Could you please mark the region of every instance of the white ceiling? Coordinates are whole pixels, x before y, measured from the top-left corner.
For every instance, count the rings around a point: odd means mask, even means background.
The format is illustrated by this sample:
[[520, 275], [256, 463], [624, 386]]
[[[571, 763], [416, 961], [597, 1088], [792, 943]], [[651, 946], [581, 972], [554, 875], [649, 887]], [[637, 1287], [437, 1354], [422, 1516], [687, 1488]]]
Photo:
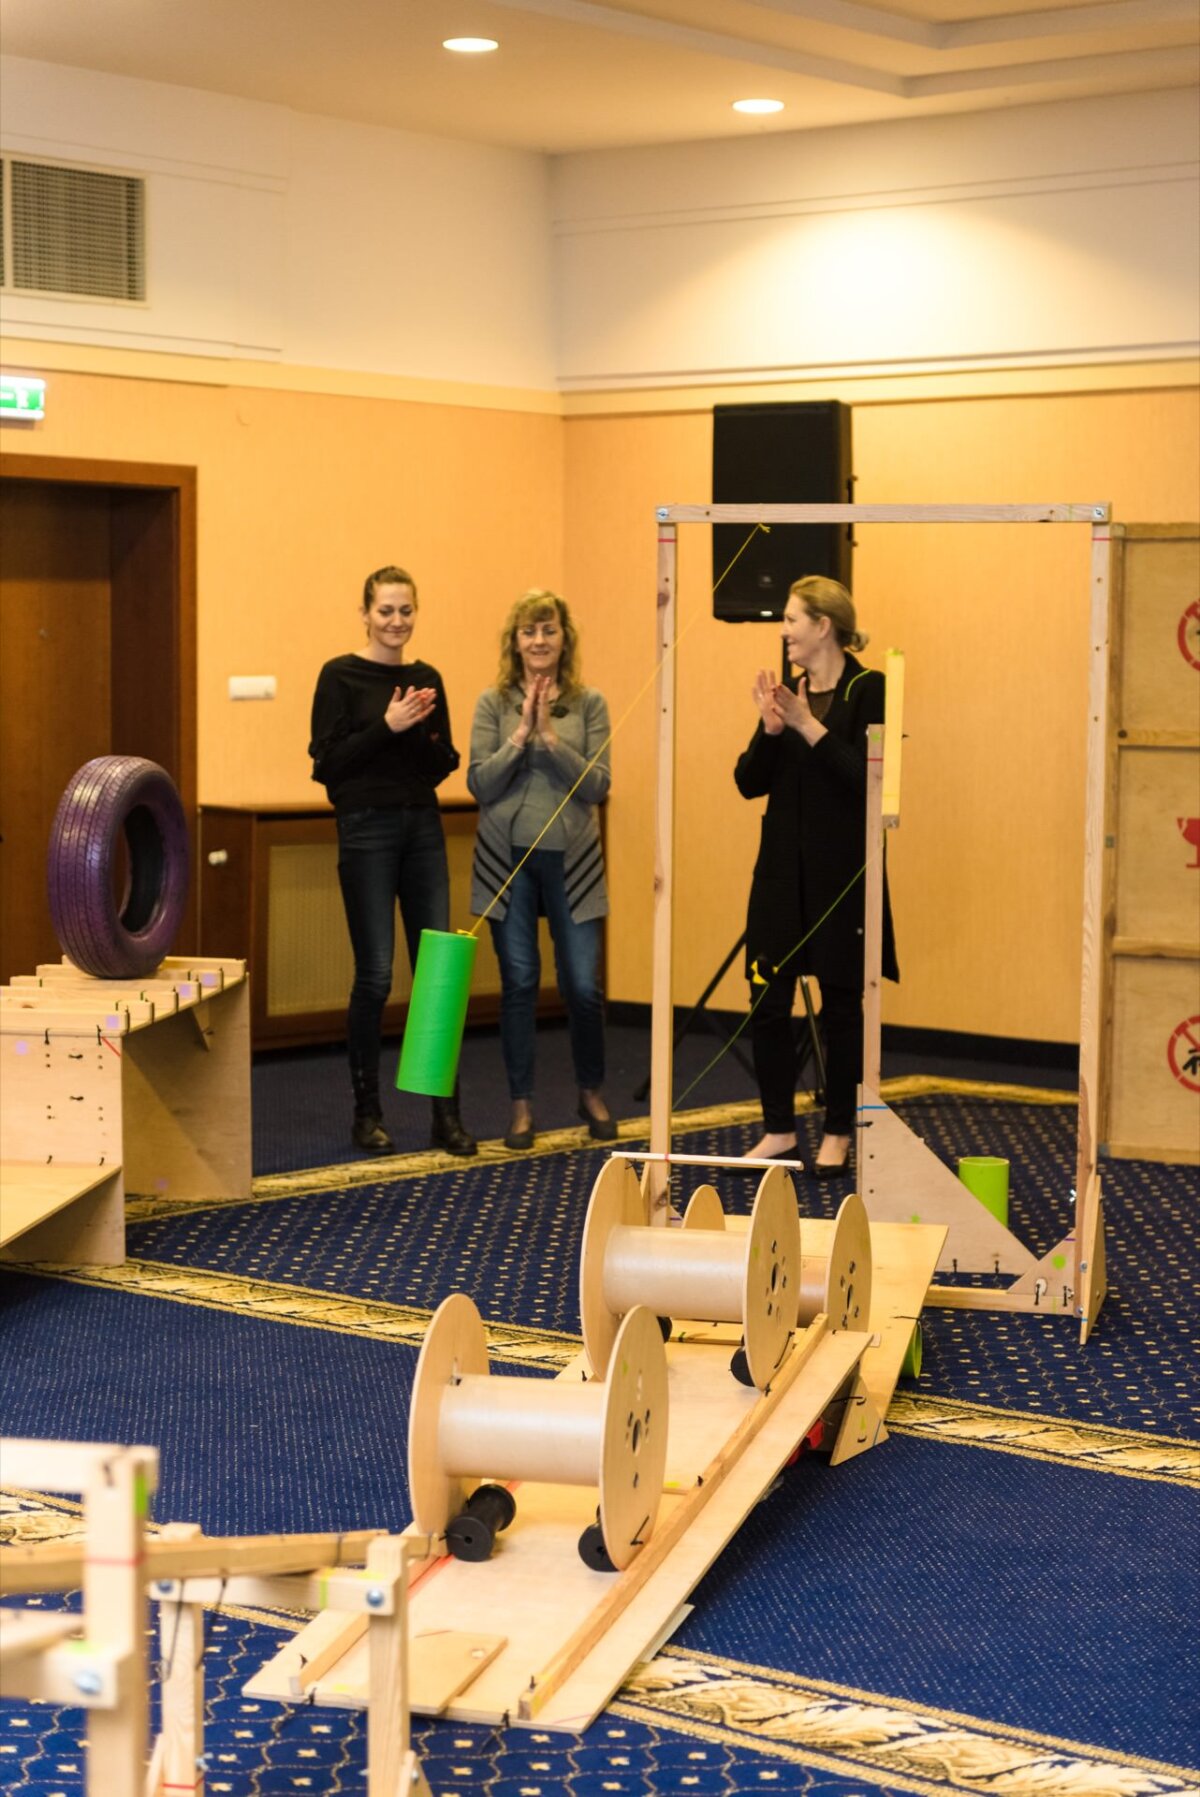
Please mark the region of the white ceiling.
[[[547, 152], [717, 138], [1191, 85], [1200, 80], [1200, 9], [1193, 0], [910, 0], [636, 0], [258, 0], [2, 0], [0, 45], [5, 53], [268, 101], [307, 112]], [[467, 34], [495, 37], [501, 49], [488, 57], [451, 55], [440, 47], [443, 37]], [[730, 111], [734, 99], [764, 95], [784, 100], [786, 110], [770, 118], [744, 118]]]

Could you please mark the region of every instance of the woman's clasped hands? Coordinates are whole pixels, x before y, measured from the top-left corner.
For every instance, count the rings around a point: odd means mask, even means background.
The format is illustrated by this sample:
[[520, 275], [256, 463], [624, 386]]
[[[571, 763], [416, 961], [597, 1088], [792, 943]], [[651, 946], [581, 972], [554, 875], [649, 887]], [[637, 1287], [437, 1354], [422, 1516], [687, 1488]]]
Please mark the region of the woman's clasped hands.
[[801, 669], [797, 676], [797, 687], [794, 692], [768, 670], [759, 670], [752, 689], [754, 701], [762, 719], [764, 733], [771, 736], [780, 735], [786, 726], [802, 734], [806, 734], [806, 727], [816, 727], [817, 723], [808, 701], [807, 674]]
[[397, 685], [385, 712], [385, 722], [392, 733], [401, 733], [422, 722], [432, 714], [436, 699], [436, 692], [432, 687], [403, 689]]
[[536, 733], [547, 747], [553, 747], [558, 739], [553, 726], [551, 707], [555, 694], [555, 682], [549, 674], [535, 676], [529, 684], [524, 696], [520, 722], [511, 738], [514, 746], [522, 746]]

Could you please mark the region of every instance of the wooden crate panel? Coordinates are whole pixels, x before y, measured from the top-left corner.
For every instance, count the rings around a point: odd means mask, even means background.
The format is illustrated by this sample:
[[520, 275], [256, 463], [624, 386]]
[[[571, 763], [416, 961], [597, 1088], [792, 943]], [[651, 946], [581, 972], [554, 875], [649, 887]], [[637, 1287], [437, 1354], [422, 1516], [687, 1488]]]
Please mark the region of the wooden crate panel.
[[1143, 748], [1122, 750], [1119, 761], [1117, 827], [1116, 935], [1125, 938], [1147, 939], [1174, 945], [1194, 945], [1200, 935], [1200, 751]]
[[1166, 539], [1128, 538], [1124, 544], [1120, 642], [1117, 657], [1120, 683], [1118, 717], [1122, 729], [1196, 732], [1200, 692], [1200, 561], [1200, 536]]
[[1113, 1015], [1108, 1143], [1113, 1153], [1200, 1160], [1200, 961], [1169, 960], [1117, 957], [1114, 968]]

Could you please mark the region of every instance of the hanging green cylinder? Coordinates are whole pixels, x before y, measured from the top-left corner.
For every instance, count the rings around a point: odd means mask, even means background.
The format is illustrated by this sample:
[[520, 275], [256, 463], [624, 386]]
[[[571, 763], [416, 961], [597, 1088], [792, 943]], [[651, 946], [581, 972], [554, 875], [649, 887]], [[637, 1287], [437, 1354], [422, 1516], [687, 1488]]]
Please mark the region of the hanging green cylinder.
[[965, 1156], [958, 1159], [958, 1178], [1004, 1227], [1008, 1227], [1009, 1162], [1006, 1158], [991, 1156]]
[[477, 937], [465, 932], [450, 933], [425, 929], [421, 933], [409, 1007], [395, 1083], [398, 1090], [438, 1097], [450, 1097], [455, 1089]]

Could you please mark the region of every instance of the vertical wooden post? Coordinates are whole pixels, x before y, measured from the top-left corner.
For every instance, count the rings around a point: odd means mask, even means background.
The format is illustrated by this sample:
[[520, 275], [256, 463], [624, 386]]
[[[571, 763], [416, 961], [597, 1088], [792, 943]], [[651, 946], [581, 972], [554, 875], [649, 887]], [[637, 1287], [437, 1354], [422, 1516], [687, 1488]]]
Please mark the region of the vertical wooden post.
[[[160, 1778], [155, 1790], [170, 1794], [192, 1792], [201, 1797], [205, 1789], [204, 1754], [204, 1613], [202, 1604], [185, 1602], [179, 1597], [160, 1599], [159, 1633], [161, 1716]], [[189, 1540], [201, 1535], [197, 1524], [167, 1524], [160, 1531], [160, 1540]]]
[[863, 1086], [878, 1094], [881, 1078], [881, 1005], [883, 898], [883, 819], [882, 810], [885, 739], [884, 725], [870, 725], [867, 731], [867, 787], [866, 798], [864, 934], [864, 1019]]
[[406, 1541], [399, 1535], [387, 1535], [372, 1541], [367, 1553], [367, 1573], [378, 1577], [381, 1590], [394, 1592], [394, 1605], [391, 1614], [371, 1613], [368, 1624], [367, 1797], [431, 1797], [419, 1759], [411, 1747], [408, 1683], [408, 1637]]
[[147, 1611], [143, 1540], [153, 1472], [142, 1449], [115, 1449], [97, 1460], [84, 1492], [86, 1528], [83, 1582], [83, 1610], [88, 1640], [109, 1650], [120, 1661], [118, 1707], [87, 1709], [87, 1778], [89, 1790], [111, 1797], [141, 1797], [146, 1779], [148, 1714]]
[[1079, 1097], [1075, 1183], [1076, 1196], [1072, 1285], [1076, 1310], [1081, 1320], [1081, 1341], [1086, 1341], [1090, 1320], [1084, 1300], [1081, 1261], [1088, 1259], [1088, 1244], [1102, 1228], [1102, 1219], [1089, 1213], [1099, 1204], [1097, 1173], [1100, 1128], [1104, 1109], [1104, 1015], [1106, 1007], [1105, 970], [1110, 961], [1107, 938], [1112, 934], [1112, 851], [1109, 840], [1109, 747], [1113, 698], [1110, 680], [1110, 593], [1112, 573], [1111, 525], [1099, 520], [1091, 531], [1091, 589], [1086, 772], [1086, 797], [1080, 1035]]
[[[651, 1076], [650, 1147], [654, 1153], [669, 1153], [671, 1147], [673, 1030], [673, 861], [675, 741], [677, 525], [658, 521], [656, 640], [656, 774], [654, 907], [652, 953]], [[650, 1163], [651, 1222], [666, 1222], [669, 1168], [663, 1163]]]

